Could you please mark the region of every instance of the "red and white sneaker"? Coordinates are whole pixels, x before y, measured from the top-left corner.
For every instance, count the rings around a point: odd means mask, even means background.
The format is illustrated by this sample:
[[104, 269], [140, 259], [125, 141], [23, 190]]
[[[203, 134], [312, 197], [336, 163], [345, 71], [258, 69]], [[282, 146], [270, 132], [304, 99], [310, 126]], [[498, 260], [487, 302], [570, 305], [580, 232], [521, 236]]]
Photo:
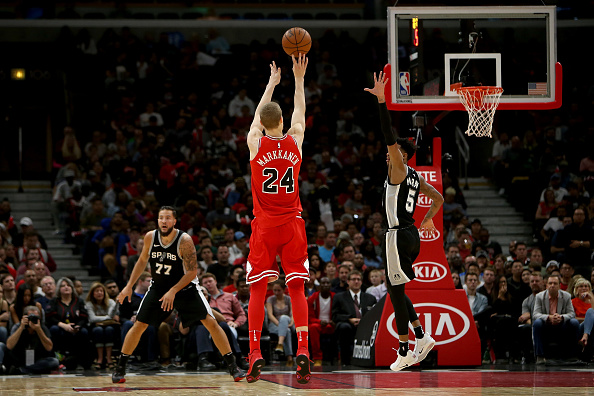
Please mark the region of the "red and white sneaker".
[[249, 358], [249, 369], [247, 374], [246, 379], [248, 383], [252, 383], [258, 381], [260, 378], [261, 372], [261, 368], [265, 365], [265, 361], [262, 356], [260, 350], [255, 350], [250, 353]]
[[299, 348], [297, 352], [296, 362], [297, 364], [296, 377], [297, 375], [297, 382], [301, 384], [305, 384], [309, 382], [311, 378], [310, 362], [308, 349], [303, 348]]

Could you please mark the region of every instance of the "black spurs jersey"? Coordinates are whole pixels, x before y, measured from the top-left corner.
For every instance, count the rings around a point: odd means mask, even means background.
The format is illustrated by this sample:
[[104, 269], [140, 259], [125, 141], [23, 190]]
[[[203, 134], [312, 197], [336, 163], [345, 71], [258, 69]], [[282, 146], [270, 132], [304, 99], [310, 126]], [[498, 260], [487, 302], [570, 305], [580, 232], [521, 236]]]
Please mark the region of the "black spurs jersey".
[[383, 205], [385, 212], [385, 217], [388, 229], [393, 228], [405, 228], [415, 223], [413, 216], [415, 209], [420, 187], [420, 181], [418, 173], [412, 168], [407, 166], [407, 176], [399, 185], [389, 184], [389, 177], [385, 180], [384, 187]]
[[149, 262], [151, 267], [152, 283], [152, 287], [161, 290], [166, 291], [178, 283], [185, 273], [185, 269], [183, 265], [183, 260], [180, 254], [179, 249], [182, 235], [185, 233], [181, 230], [175, 229], [171, 232], [178, 233], [172, 242], [167, 245], [162, 244], [160, 229], [156, 229], [153, 235], [149, 252]]

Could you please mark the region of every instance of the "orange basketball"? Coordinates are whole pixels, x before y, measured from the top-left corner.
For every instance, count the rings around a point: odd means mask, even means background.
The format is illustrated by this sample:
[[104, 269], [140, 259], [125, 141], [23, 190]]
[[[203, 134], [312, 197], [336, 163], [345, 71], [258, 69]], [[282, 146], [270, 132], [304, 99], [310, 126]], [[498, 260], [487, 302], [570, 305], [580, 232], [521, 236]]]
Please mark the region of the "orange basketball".
[[305, 29], [298, 27], [293, 27], [286, 31], [282, 39], [282, 45], [284, 50], [289, 56], [292, 55], [298, 56], [300, 54], [307, 54], [311, 47], [311, 38], [309, 33]]

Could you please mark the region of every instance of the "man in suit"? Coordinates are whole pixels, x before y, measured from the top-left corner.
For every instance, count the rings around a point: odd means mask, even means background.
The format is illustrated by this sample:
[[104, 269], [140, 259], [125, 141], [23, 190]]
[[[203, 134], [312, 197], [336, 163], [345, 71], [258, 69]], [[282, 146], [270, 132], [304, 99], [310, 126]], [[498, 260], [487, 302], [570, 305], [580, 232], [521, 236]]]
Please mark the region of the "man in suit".
[[546, 340], [553, 340], [566, 346], [560, 350], [568, 350], [570, 355], [573, 356], [577, 353], [579, 323], [575, 317], [575, 312], [571, 300], [570, 294], [564, 291], [560, 290], [560, 280], [558, 276], [549, 276], [546, 282], [547, 288], [536, 295], [533, 313], [532, 315], [533, 323], [532, 327], [533, 333], [534, 350], [537, 359], [536, 364], [543, 365], [546, 363], [544, 346]]
[[467, 297], [478, 333], [481, 341], [481, 350], [485, 351], [487, 338], [486, 335], [486, 325], [488, 318], [488, 314], [487, 310], [488, 306], [488, 300], [486, 296], [480, 293], [477, 293], [477, 289], [479, 284], [479, 278], [477, 274], [473, 272], [468, 272], [465, 277], [465, 282]]
[[362, 273], [356, 270], [352, 270], [348, 276], [348, 291], [335, 295], [332, 304], [332, 320], [336, 325], [336, 331], [341, 353], [341, 362], [343, 366], [350, 365], [353, 349], [354, 339], [356, 334], [356, 330], [362, 317], [375, 305], [377, 301], [375, 297], [361, 291], [362, 281]]
[[488, 303], [487, 297], [482, 294], [477, 293], [477, 289], [479, 282], [477, 274], [473, 273], [468, 273], [465, 278], [466, 290], [467, 296], [475, 322], [479, 319], [476, 318], [487, 309]]

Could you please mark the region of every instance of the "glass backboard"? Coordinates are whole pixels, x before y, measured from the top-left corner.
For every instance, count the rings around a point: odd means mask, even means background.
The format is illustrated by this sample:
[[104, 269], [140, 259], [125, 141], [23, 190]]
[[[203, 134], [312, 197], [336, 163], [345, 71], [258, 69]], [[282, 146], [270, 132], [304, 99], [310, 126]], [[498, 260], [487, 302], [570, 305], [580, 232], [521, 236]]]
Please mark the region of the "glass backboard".
[[503, 88], [499, 109], [549, 109], [561, 107], [562, 66], [556, 62], [556, 12], [554, 6], [420, 7], [396, 7], [388, 7], [389, 64], [385, 70], [390, 76], [391, 80], [386, 92], [388, 107], [394, 110], [464, 110], [455, 91], [456, 86], [499, 86]]

